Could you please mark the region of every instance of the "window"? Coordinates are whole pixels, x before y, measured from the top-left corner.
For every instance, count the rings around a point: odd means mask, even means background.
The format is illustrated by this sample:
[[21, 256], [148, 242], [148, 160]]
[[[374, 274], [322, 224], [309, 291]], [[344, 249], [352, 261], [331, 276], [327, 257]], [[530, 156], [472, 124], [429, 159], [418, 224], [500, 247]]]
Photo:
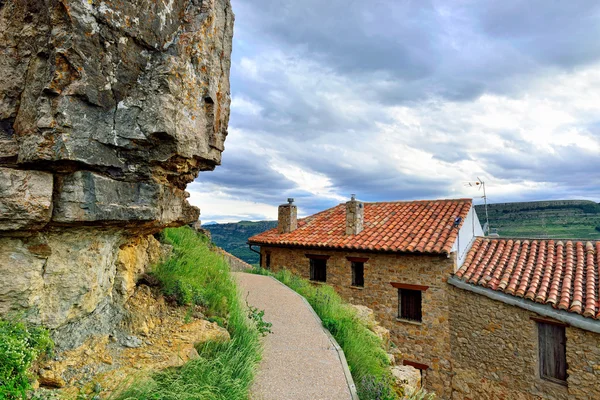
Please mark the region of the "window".
[[270, 270], [271, 266], [271, 254], [272, 253], [268, 252], [266, 254], [266, 261], [265, 268], [268, 270]]
[[566, 384], [567, 377], [566, 348], [566, 342], [565, 327], [557, 324], [538, 322], [539, 352], [540, 378], [550, 380], [562, 384]]
[[363, 287], [364, 285], [364, 262], [357, 262], [353, 261], [352, 263], [351, 261], [352, 277], [352, 286]]
[[310, 258], [310, 280], [320, 282], [326, 282], [326, 264], [327, 260], [325, 259]]
[[402, 289], [398, 289], [398, 297], [399, 303], [398, 318], [420, 322], [422, 321], [422, 310], [421, 308], [422, 294], [421, 290]]

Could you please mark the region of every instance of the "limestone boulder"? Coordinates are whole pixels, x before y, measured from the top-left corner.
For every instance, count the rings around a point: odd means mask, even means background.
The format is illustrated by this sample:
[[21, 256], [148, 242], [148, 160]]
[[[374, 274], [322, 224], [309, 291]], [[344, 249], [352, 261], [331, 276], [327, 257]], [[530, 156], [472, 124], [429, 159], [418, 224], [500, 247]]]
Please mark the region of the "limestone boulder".
[[229, 0], [60, 0], [4, 0], [0, 2], [0, 277], [0, 317], [15, 312], [23, 313], [28, 320], [49, 327], [60, 348], [76, 348], [90, 336], [112, 334], [127, 313], [124, 305], [133, 293], [138, 279], [162, 252], [149, 236], [164, 228], [197, 222], [200, 210], [189, 204], [186, 185], [194, 180], [200, 171], [210, 171], [220, 164], [227, 132], [230, 100], [229, 72], [234, 18]]
[[53, 175], [47, 172], [19, 170], [0, 167], [0, 231], [27, 229], [39, 229], [45, 226], [50, 220], [52, 209]]
[[52, 220], [60, 223], [77, 224], [83, 222], [96, 223], [131, 224], [145, 222], [160, 226], [182, 225], [190, 220], [197, 220], [200, 210], [187, 202], [187, 193], [177, 188], [150, 182], [128, 182], [115, 180], [90, 171], [78, 171], [71, 174], [57, 176], [57, 195], [54, 200], [54, 209]]
[[417, 369], [411, 366], [394, 366], [391, 370], [394, 381], [395, 387], [399, 389], [403, 392], [412, 391], [418, 390], [421, 386], [421, 372]]
[[154, 178], [182, 189], [202, 170], [210, 170], [220, 163], [228, 125], [230, 99], [229, 84], [230, 57], [234, 17], [228, 0], [176, 0], [167, 2], [114, 0], [92, 1], [67, 0], [59, 2], [6, 0], [0, 4], [0, 126], [0, 148], [8, 150], [5, 162], [30, 165], [34, 162], [43, 162], [45, 168], [57, 171], [74, 168], [95, 170], [114, 178], [132, 181]]
[[115, 261], [119, 244], [122, 240], [121, 236], [113, 231], [99, 231], [92, 229], [81, 228], [66, 232], [45, 232], [23, 238], [0, 237], [0, 274], [2, 281], [0, 288], [0, 315], [6, 315], [12, 312], [26, 312], [30, 321], [43, 324], [50, 328], [56, 328], [74, 319], [80, 318], [93, 312], [112, 292], [115, 273]]
[[361, 305], [354, 305], [350, 305], [355, 309], [357, 313], [357, 317], [368, 326], [372, 327], [378, 324], [375, 318], [373, 310], [368, 307]]

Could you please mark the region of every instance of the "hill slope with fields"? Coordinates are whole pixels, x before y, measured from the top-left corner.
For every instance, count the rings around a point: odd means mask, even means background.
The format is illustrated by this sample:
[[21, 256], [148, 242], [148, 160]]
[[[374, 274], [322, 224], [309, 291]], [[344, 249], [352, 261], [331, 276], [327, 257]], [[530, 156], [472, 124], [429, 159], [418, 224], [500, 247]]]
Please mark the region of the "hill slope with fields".
[[239, 258], [251, 264], [259, 264], [259, 255], [251, 251], [246, 243], [248, 238], [257, 234], [276, 227], [278, 221], [260, 221], [256, 222], [248, 221], [241, 221], [237, 223], [216, 224], [208, 225], [203, 225], [203, 228], [209, 230], [211, 234], [212, 240], [216, 245]]
[[[489, 204], [488, 209], [490, 227], [496, 230], [501, 237], [536, 237], [559, 238], [600, 239], [600, 204], [591, 201], [577, 200], [559, 200], [553, 201], [520, 202]], [[482, 224], [485, 224], [485, 210], [483, 205], [477, 205], [476, 210]]]

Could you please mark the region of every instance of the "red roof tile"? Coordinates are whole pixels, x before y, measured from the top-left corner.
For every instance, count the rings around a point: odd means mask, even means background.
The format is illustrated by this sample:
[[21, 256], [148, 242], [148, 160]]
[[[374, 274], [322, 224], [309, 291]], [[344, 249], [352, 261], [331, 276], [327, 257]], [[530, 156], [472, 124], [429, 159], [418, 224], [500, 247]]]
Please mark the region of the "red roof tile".
[[600, 276], [600, 242], [540, 239], [511, 239], [477, 238], [469, 252], [461, 268], [454, 275], [463, 281], [540, 303], [549, 304], [556, 308], [583, 315], [585, 317], [600, 319], [600, 288], [598, 283]]
[[298, 221], [298, 228], [291, 233], [279, 234], [276, 228], [251, 237], [248, 241], [252, 244], [288, 245], [306, 247], [341, 248], [347, 249], [437, 253], [450, 253], [457, 236], [457, 229], [452, 227], [456, 217], [460, 216], [464, 221], [472, 205], [471, 199], [364, 203], [364, 230], [356, 235], [345, 235], [345, 203]]

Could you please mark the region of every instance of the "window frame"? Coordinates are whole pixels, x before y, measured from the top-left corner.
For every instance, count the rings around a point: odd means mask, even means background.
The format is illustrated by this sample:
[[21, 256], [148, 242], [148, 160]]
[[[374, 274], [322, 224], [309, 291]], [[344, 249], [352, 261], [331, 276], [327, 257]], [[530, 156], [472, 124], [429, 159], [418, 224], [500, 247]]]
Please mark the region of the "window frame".
[[[423, 321], [422, 303], [423, 299], [423, 291], [419, 290], [404, 288], [398, 288], [398, 314], [397, 318], [401, 320], [418, 323], [422, 323]], [[406, 303], [408, 303], [408, 299], [406, 297], [403, 302], [403, 295], [407, 296], [410, 295], [418, 297], [418, 301], [414, 302], [418, 305], [418, 317], [408, 316], [406, 311]], [[405, 313], [403, 316], [403, 311]]]
[[271, 252], [266, 252], [265, 263], [265, 269], [270, 270], [271, 268]]
[[[364, 288], [364, 264], [366, 263], [359, 261], [351, 261], [352, 282], [352, 286], [357, 287]], [[357, 279], [357, 268], [360, 272], [360, 283]]]
[[[429, 288], [429, 286], [423, 285], [414, 284], [410, 284], [395, 282], [390, 282], [390, 285], [398, 290], [398, 304], [396, 320], [416, 324], [422, 324], [423, 320], [423, 292], [426, 292]], [[401, 290], [417, 291], [421, 292], [420, 297], [420, 320], [413, 319], [402, 317], [401, 308], [402, 307]]]
[[[370, 258], [366, 257], [346, 256], [348, 257], [345, 258], [351, 263], [350, 267], [351, 273], [351, 287], [363, 289], [365, 280], [364, 279], [364, 272], [365, 264], [369, 259]], [[356, 284], [355, 273], [355, 263], [363, 264], [362, 265], [362, 285], [358, 285]]]
[[[314, 282], [325, 283], [327, 282], [327, 259], [321, 258], [310, 258], [310, 281]], [[322, 266], [322, 271], [323, 279], [317, 279], [316, 274], [317, 267], [321, 268]], [[323, 265], [317, 265], [317, 263], [321, 264]]]
[[[535, 319], [537, 329], [538, 351], [538, 369], [540, 379], [562, 385], [567, 387], [568, 379], [568, 367], [566, 357], [566, 347], [567, 343], [566, 330], [566, 325], [561, 323], [540, 319]], [[548, 359], [548, 352], [551, 347], [555, 347], [560, 354], [553, 354], [555, 360]], [[551, 363], [555, 363], [558, 355], [561, 361], [560, 365], [549, 366]], [[556, 370], [554, 375], [547, 373], [552, 369]], [[553, 340], [561, 340], [557, 343], [548, 343]], [[563, 379], [558, 376], [565, 376]], [[554, 334], [559, 333], [557, 336]]]

